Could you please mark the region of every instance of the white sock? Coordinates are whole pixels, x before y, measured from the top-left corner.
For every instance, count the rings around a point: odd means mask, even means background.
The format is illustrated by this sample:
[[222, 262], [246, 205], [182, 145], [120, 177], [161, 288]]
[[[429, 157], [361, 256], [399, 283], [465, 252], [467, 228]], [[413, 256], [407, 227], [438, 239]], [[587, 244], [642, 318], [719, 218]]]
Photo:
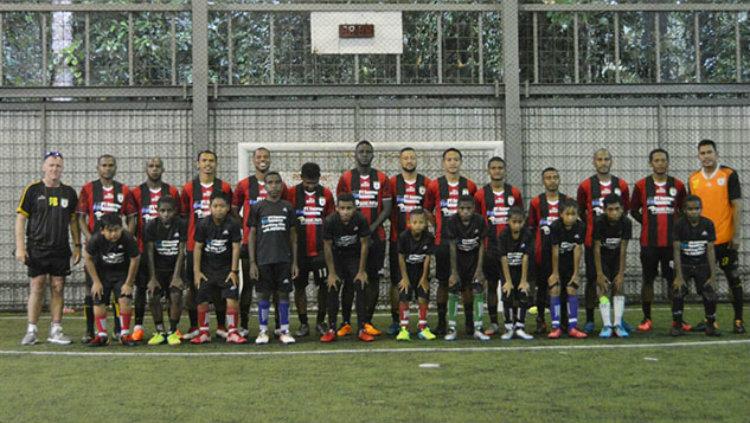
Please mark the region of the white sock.
[[600, 302], [599, 306], [602, 318], [603, 323], [603, 327], [610, 327], [613, 325], [611, 324], [610, 309], [611, 307], [609, 302], [606, 303]]
[[38, 332], [37, 325], [32, 323], [28, 323], [27, 332], [35, 332], [36, 334], [37, 330]]
[[614, 316], [615, 324], [619, 326], [622, 325], [622, 319], [624, 311], [624, 307], [625, 297], [621, 295], [613, 296], [614, 310]]

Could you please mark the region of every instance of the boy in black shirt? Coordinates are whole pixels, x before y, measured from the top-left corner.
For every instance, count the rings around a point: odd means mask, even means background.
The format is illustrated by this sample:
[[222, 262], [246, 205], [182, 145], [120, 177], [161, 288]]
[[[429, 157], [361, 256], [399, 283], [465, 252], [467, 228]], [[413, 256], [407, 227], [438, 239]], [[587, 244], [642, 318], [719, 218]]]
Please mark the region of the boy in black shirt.
[[100, 231], [93, 234], [89, 240], [86, 249], [88, 254], [85, 264], [87, 270], [92, 279], [91, 293], [94, 304], [94, 314], [97, 333], [88, 345], [93, 346], [102, 346], [110, 344], [106, 327], [107, 313], [107, 304], [113, 292], [120, 306], [120, 340], [123, 345], [128, 346], [136, 345], [130, 334], [130, 322], [132, 315], [132, 310], [131, 306], [134, 283], [139, 264], [139, 250], [135, 239], [128, 232], [123, 229], [120, 216], [116, 214], [106, 214], [100, 218]]
[[274, 293], [277, 295], [280, 326], [279, 340], [286, 345], [296, 342], [289, 331], [289, 294], [293, 288], [292, 280], [298, 277], [296, 216], [294, 208], [288, 201], [281, 199], [283, 182], [279, 172], [268, 172], [265, 176], [267, 198], [253, 205], [248, 223], [250, 230], [248, 242], [251, 279], [257, 280], [256, 290], [259, 298], [259, 315], [260, 332], [255, 341], [257, 345], [269, 343], [268, 326], [271, 299]]
[[409, 218], [409, 229], [404, 230], [398, 237], [398, 259], [401, 278], [398, 285], [399, 295], [400, 329], [396, 339], [400, 341], [410, 341], [409, 324], [409, 304], [412, 297], [416, 294], [419, 306], [418, 338], [424, 340], [433, 340], [437, 337], [432, 333], [427, 325], [427, 315], [429, 300], [429, 278], [431, 257], [434, 253], [434, 236], [426, 231], [427, 225], [427, 219], [424, 210], [420, 208], [411, 211]]
[[199, 335], [191, 339], [192, 344], [201, 344], [210, 342], [209, 323], [209, 302], [218, 291], [226, 302], [226, 321], [228, 332], [226, 343], [243, 344], [248, 341], [238, 333], [238, 282], [240, 246], [242, 234], [239, 223], [228, 217], [230, 201], [226, 193], [215, 191], [210, 197], [211, 216], [198, 222], [195, 233], [195, 245], [193, 253], [193, 264], [194, 282], [197, 291]]
[[[177, 328], [182, 310], [183, 277], [187, 228], [185, 222], [177, 216], [178, 201], [170, 196], [161, 196], [157, 203], [158, 216], [147, 224], [144, 230], [144, 237], [149, 277], [147, 291], [150, 295], [152, 313], [156, 331], [147, 344], [156, 345], [167, 343], [178, 346], [181, 342], [181, 334]], [[169, 318], [170, 328], [168, 333], [164, 331], [163, 318], [163, 313], [161, 301], [162, 297], [166, 297], [170, 303]]]
[[525, 216], [523, 209], [518, 206], [514, 206], [509, 211], [507, 228], [502, 232], [497, 242], [502, 271], [502, 297], [505, 321], [505, 332], [500, 338], [504, 340], [509, 340], [515, 337], [530, 341], [533, 337], [525, 332], [525, 317], [528, 306], [529, 292], [530, 286], [528, 282], [529, 274], [529, 261], [533, 251], [533, 236], [530, 230], [524, 226]]
[[449, 242], [451, 272], [448, 282], [449, 297], [448, 302], [448, 330], [444, 339], [450, 341], [457, 339], [456, 321], [458, 297], [459, 292], [462, 294], [466, 319], [467, 332], [473, 326], [474, 338], [481, 341], [487, 341], [491, 338], [483, 333], [482, 326], [482, 314], [484, 306], [484, 293], [487, 283], [483, 270], [483, 264], [485, 253], [484, 240], [487, 235], [487, 226], [486, 221], [483, 217], [475, 212], [475, 205], [474, 198], [469, 195], [462, 195], [458, 201], [458, 210], [456, 214], [450, 217], [446, 223], [446, 237]]
[[[550, 232], [552, 249], [551, 256], [551, 267], [552, 273], [548, 280], [550, 296], [550, 308], [552, 320], [552, 330], [547, 337], [551, 339], [558, 339], [562, 335], [561, 322], [565, 320], [561, 315], [567, 316], [567, 330], [570, 337], [579, 339], [586, 338], [587, 334], [577, 329], [578, 302], [577, 290], [580, 285], [580, 260], [583, 253], [583, 244], [585, 237], [585, 223], [578, 218], [579, 213], [577, 202], [572, 199], [567, 199], [560, 205], [560, 218], [551, 225]], [[564, 294], [567, 298], [566, 314], [561, 313], [561, 298]]]
[[329, 291], [327, 298], [327, 303], [329, 322], [329, 330], [321, 337], [321, 341], [326, 343], [334, 341], [337, 337], [336, 322], [339, 305], [339, 296], [343, 282], [342, 316], [344, 321], [342, 328], [350, 325], [352, 300], [356, 290], [356, 308], [359, 328], [358, 337], [361, 341], [370, 342], [374, 340], [374, 336], [368, 334], [364, 329], [367, 317], [365, 294], [365, 287], [368, 281], [366, 270], [367, 266], [368, 246], [370, 235], [370, 230], [366, 220], [356, 208], [354, 197], [351, 193], [343, 193], [338, 198], [335, 213], [326, 218], [324, 229], [324, 251], [328, 272], [327, 283]]
[[605, 197], [603, 202], [605, 213], [596, 220], [594, 231], [594, 262], [597, 276], [596, 281], [599, 299], [599, 306], [603, 321], [603, 327], [599, 334], [599, 338], [610, 338], [613, 332], [612, 323], [610, 317], [610, 300], [606, 297], [611, 289], [614, 306], [614, 335], [623, 338], [630, 336], [622, 323], [624, 308], [624, 296], [622, 292], [626, 263], [628, 241], [632, 238], [632, 223], [623, 211], [622, 201], [618, 195], [612, 193]]
[[705, 332], [707, 336], [720, 336], [720, 332], [716, 329], [715, 318], [717, 299], [715, 288], [716, 263], [714, 243], [716, 239], [714, 224], [710, 219], [701, 216], [702, 204], [699, 197], [692, 195], [685, 199], [685, 217], [676, 223], [674, 229], [674, 262], [676, 274], [673, 287], [674, 291], [672, 311], [673, 315], [673, 323], [670, 334], [674, 336], [682, 335], [682, 317], [684, 306], [684, 296], [687, 292], [687, 286], [686, 281], [693, 279], [696, 286], [696, 291], [703, 297], [705, 316], [707, 322]]

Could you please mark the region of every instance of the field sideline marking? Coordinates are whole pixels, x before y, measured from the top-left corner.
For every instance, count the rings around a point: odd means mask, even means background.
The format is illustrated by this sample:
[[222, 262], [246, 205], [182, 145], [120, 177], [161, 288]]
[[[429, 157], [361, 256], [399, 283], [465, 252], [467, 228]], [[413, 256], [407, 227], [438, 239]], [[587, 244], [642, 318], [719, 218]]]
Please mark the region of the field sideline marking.
[[235, 351], [213, 352], [114, 352], [100, 351], [96, 352], [64, 351], [5, 350], [0, 350], [0, 355], [64, 356], [81, 357], [93, 356], [160, 357], [190, 357], [233, 356], [279, 356], [312, 355], [367, 354], [402, 353], [434, 353], [457, 352], [501, 352], [534, 351], [594, 350], [664, 348], [676, 348], [702, 346], [733, 345], [750, 344], [750, 339], [746, 340], [704, 341], [660, 343], [616, 344], [584, 345], [561, 345], [502, 347], [446, 347], [442, 348], [428, 347], [406, 348], [347, 349], [325, 350], [279, 351]]

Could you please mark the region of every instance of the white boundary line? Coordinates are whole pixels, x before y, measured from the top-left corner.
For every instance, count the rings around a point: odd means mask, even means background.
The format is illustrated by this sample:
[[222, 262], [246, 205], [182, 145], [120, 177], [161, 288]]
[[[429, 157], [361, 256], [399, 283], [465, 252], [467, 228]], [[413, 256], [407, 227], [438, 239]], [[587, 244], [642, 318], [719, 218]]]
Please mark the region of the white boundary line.
[[659, 343], [609, 344], [561, 345], [502, 347], [446, 347], [442, 348], [430, 347], [404, 348], [346, 349], [318, 350], [286, 351], [236, 351], [214, 352], [120, 352], [94, 351], [90, 352], [68, 351], [0, 350], [0, 355], [61, 356], [77, 357], [100, 356], [108, 357], [113, 356], [138, 357], [200, 357], [223, 356], [286, 356], [309, 355], [376, 354], [401, 353], [439, 353], [462, 352], [507, 352], [530, 351], [559, 351], [582, 350], [612, 350], [621, 349], [676, 348], [750, 344], [750, 339], [742, 340], [707, 341]]

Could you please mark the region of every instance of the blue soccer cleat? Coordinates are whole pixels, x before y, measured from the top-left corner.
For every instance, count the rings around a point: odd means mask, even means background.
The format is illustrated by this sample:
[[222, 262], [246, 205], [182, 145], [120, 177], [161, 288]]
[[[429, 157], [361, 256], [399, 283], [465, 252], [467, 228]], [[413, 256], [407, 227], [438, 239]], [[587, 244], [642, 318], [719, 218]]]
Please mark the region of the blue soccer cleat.
[[603, 327], [599, 334], [599, 337], [604, 339], [611, 338], [613, 332], [611, 327], [610, 326], [606, 326], [604, 327]]
[[595, 328], [595, 324], [593, 321], [590, 321], [586, 322], [583, 328], [583, 331], [588, 334], [590, 334], [594, 332]]
[[615, 327], [614, 332], [615, 330], [615, 335], [620, 338], [625, 338], [629, 337], [629, 332], [621, 325], [619, 325]]

